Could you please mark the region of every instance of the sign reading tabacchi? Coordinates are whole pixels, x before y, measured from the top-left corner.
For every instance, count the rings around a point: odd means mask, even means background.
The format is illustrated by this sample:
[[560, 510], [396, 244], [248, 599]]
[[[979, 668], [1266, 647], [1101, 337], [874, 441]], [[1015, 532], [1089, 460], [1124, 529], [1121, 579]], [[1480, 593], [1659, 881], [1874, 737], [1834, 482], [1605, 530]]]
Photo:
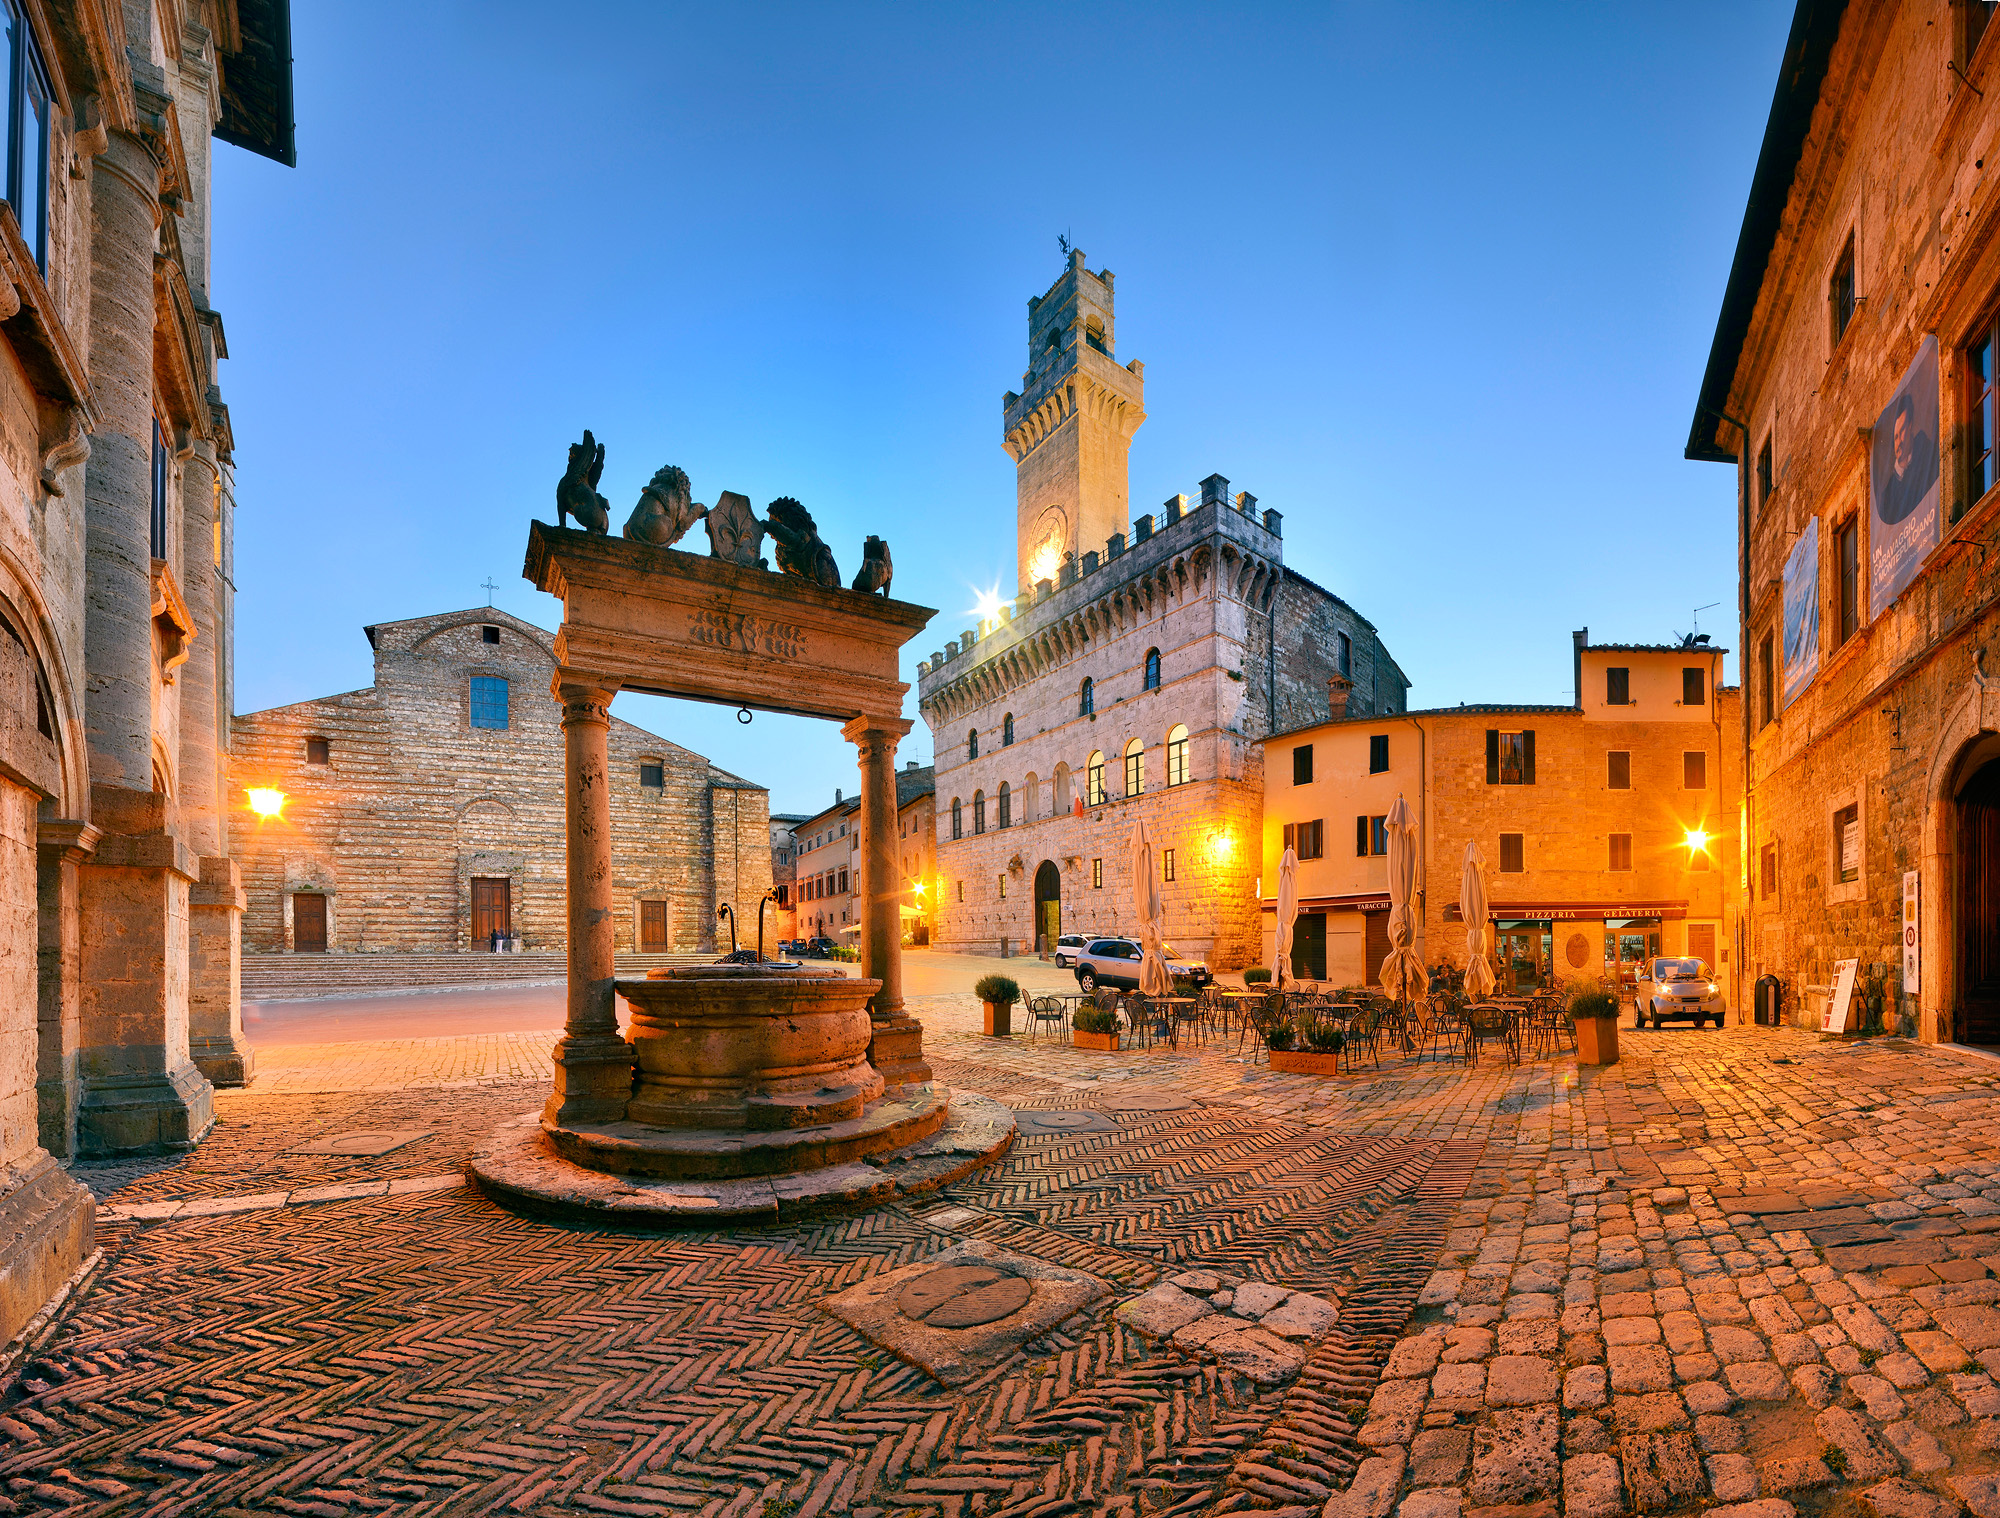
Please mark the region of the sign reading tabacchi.
[[717, 610], [696, 610], [689, 614], [687, 636], [689, 641], [709, 647], [782, 659], [800, 659], [805, 653], [803, 630], [795, 624]]

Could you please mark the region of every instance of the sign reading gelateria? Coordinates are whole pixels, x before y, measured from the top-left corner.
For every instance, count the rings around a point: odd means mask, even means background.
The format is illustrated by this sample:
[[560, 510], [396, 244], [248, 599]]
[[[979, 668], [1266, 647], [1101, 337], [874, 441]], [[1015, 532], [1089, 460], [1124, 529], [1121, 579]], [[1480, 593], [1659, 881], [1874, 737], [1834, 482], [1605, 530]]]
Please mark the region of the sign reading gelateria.
[[562, 676], [620, 689], [846, 722], [861, 716], [899, 721], [907, 685], [900, 678], [901, 648], [936, 615], [931, 609], [720, 558], [537, 522], [531, 528], [524, 573], [532, 584], [564, 600], [564, 617], [555, 645]]

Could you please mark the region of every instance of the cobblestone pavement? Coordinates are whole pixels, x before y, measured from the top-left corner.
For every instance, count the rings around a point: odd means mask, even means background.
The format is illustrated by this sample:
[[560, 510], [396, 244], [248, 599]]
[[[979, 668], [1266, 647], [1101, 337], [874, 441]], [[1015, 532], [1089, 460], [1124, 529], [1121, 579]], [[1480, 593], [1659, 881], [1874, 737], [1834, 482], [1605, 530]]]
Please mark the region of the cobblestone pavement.
[[[218, 1128], [192, 1156], [76, 1171], [104, 1200], [100, 1262], [50, 1319], [0, 1401], [0, 1510], [168, 1513], [644, 1513], [706, 1518], [1143, 1518], [1269, 1509], [1286, 1518], [1602, 1515], [1752, 1504], [1739, 1518], [1871, 1510], [1888, 1518], [2000, 1517], [2000, 1202], [2000, 1063], [1893, 1043], [1844, 1044], [1773, 1030], [1625, 1032], [1625, 1063], [1579, 1074], [1569, 1055], [1473, 1069], [1395, 1064], [1336, 1079], [1272, 1074], [1222, 1046], [1114, 1055], [980, 1037], [970, 1002], [943, 996], [917, 1004], [940, 1077], [1029, 1115], [1011, 1153], [941, 1194], [853, 1216], [737, 1233], [624, 1234], [513, 1216], [456, 1183], [457, 1166], [492, 1125], [540, 1103], [550, 1035], [281, 1049], [250, 1091], [222, 1096]], [[945, 1386], [821, 1306], [886, 1272], [969, 1249], [1085, 1271], [1108, 1289], [1073, 1317], [1010, 1341], [999, 1322], [979, 1370]], [[414, 1136], [380, 1157], [298, 1153], [299, 1146], [358, 1131]]]

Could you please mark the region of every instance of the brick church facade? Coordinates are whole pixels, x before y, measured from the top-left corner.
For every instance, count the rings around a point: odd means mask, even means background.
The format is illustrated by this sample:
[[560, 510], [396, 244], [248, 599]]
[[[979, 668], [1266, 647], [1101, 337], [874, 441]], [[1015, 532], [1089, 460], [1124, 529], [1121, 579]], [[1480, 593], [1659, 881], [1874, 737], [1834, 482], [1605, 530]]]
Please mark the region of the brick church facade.
[[1069, 932], [1135, 932], [1126, 845], [1134, 820], [1145, 820], [1161, 869], [1167, 937], [1179, 949], [1227, 969], [1254, 962], [1259, 950], [1259, 861], [1263, 787], [1261, 740], [1275, 729], [1326, 717], [1333, 690], [1356, 712], [1402, 712], [1409, 684], [1370, 623], [1345, 602], [1283, 564], [1282, 518], [1217, 475], [1203, 481], [1198, 501], [1175, 495], [1160, 512], [1130, 519], [1126, 455], [1143, 415], [1143, 365], [1116, 363], [1112, 274], [1090, 271], [1076, 252], [1047, 293], [1029, 302], [1029, 367], [1022, 392], [1004, 398], [1003, 443], [1017, 467], [1018, 597], [919, 665], [920, 709], [935, 738], [938, 902], [934, 928], [937, 947], [987, 952]]
[[[235, 718], [236, 783], [279, 790], [288, 798], [277, 817], [233, 813], [232, 840], [245, 886], [244, 947], [261, 952], [481, 951], [516, 940], [524, 950], [562, 950], [566, 943], [563, 742], [559, 707], [548, 693], [556, 662], [549, 632], [489, 607], [370, 626], [376, 677], [371, 687]], [[618, 950], [622, 952], [705, 952], [718, 948], [717, 906], [726, 902], [753, 931], [757, 904], [773, 882], [767, 792], [676, 745], [614, 716], [609, 737]]]

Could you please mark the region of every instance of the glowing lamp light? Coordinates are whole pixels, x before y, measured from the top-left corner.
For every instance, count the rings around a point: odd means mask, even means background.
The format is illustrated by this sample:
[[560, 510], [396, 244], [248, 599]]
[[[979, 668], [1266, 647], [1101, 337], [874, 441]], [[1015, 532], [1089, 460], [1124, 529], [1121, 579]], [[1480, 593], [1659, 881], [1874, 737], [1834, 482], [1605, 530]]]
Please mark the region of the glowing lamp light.
[[976, 605], [973, 614], [985, 625], [997, 620], [1004, 605], [997, 595], [997, 582], [991, 589], [975, 592]]
[[1697, 829], [1686, 831], [1685, 840], [1687, 846], [1691, 851], [1698, 852], [1704, 851], [1709, 838], [1708, 834], [1702, 830]]
[[917, 880], [912, 887], [912, 893], [921, 898], [925, 893], [925, 886], [923, 882]]
[[279, 816], [288, 797], [286, 793], [278, 789], [260, 787], [247, 789], [247, 796], [250, 810], [261, 818], [267, 819]]

